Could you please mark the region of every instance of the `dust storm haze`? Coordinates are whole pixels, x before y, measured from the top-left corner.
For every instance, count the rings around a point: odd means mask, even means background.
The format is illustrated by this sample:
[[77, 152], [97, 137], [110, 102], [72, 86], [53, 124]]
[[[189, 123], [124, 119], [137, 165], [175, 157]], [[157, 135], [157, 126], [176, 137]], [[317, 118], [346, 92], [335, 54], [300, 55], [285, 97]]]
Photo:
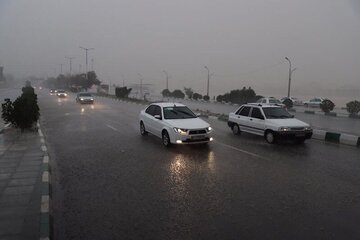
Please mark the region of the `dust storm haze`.
[[285, 58], [289, 58], [295, 68], [292, 79], [292, 96], [318, 96], [358, 98], [360, 94], [360, 3], [356, 0], [299, 0], [295, 1], [281, 0], [157, 0], [150, 1], [140, 0], [108, 0], [104, 1], [88, 0], [64, 0], [60, 1], [46, 0], [0, 0], [0, 66], [4, 66], [4, 71], [19, 78], [32, 75], [46, 78], [60, 73], [60, 64], [63, 64], [63, 73], [69, 73], [69, 63], [65, 56], [73, 57], [73, 72], [85, 71], [85, 53], [78, 46], [96, 48], [89, 52], [89, 70], [94, 69], [102, 82], [128, 85], [138, 83], [140, 73], [144, 79], [144, 83], [153, 84], [154, 89], [159, 92], [165, 88], [165, 70], [170, 74], [169, 87], [171, 91], [177, 88], [189, 87], [202, 94], [206, 93], [207, 66], [212, 74], [210, 88], [210, 97], [235, 89], [250, 85], [258, 94], [267, 95], [285, 96], [287, 92], [288, 74], [289, 65]]

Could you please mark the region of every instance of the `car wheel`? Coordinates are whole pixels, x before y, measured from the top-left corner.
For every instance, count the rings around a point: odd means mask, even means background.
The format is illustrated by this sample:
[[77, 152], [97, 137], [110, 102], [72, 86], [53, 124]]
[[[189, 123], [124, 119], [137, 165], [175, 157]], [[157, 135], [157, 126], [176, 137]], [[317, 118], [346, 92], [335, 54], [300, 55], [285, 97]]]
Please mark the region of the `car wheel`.
[[143, 122], [140, 122], [140, 132], [142, 136], [146, 136], [148, 133], [146, 130], [144, 125]]
[[240, 133], [240, 129], [238, 124], [234, 124], [232, 127], [232, 131], [234, 135], [239, 135]]
[[169, 147], [171, 144], [169, 135], [167, 131], [163, 131], [162, 136], [162, 140], [163, 144], [165, 147]]
[[265, 134], [265, 139], [268, 143], [272, 144], [276, 142], [276, 139], [274, 133], [271, 131], [267, 131]]

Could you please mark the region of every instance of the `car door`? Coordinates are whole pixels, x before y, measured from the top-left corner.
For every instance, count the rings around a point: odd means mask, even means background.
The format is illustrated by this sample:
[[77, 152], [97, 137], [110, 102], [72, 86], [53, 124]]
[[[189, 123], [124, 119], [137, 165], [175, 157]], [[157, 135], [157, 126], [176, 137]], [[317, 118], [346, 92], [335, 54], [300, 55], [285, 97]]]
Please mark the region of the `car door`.
[[265, 123], [264, 119], [265, 119], [259, 107], [252, 107], [252, 108], [249, 119], [249, 127], [251, 127], [251, 131], [255, 134], [259, 135], [263, 135], [264, 133], [265, 127]]
[[241, 130], [251, 132], [251, 128], [249, 124], [249, 115], [251, 108], [250, 106], [244, 106], [239, 112], [237, 116], [237, 122], [240, 127]]
[[[160, 137], [161, 137], [161, 133], [163, 125], [163, 119], [162, 110], [160, 106], [156, 105], [154, 105], [153, 121], [152, 126], [153, 126], [154, 134]], [[162, 118], [160, 119], [158, 119], [154, 117], [158, 115]]]
[[143, 120], [145, 125], [145, 129], [150, 132], [154, 134], [153, 122], [153, 118], [155, 106], [154, 105], [150, 105], [145, 111], [145, 113], [143, 117]]

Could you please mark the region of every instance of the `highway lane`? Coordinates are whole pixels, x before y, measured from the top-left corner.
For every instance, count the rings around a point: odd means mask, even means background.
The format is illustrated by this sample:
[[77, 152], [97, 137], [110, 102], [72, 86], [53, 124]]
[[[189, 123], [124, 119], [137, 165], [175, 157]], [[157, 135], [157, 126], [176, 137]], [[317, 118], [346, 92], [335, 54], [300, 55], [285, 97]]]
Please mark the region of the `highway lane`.
[[360, 154], [357, 148], [333, 145], [311, 140], [302, 145], [287, 143], [269, 145], [260, 137], [248, 135], [233, 136], [225, 123], [215, 120], [208, 120], [214, 128], [215, 141], [205, 148], [197, 146], [177, 146], [165, 150], [160, 140], [152, 136], [141, 137], [138, 128], [137, 114], [144, 106], [116, 101], [99, 97], [94, 106], [76, 104], [72, 94], [67, 100], [60, 100], [43, 90], [39, 95], [42, 128], [50, 151], [53, 171], [53, 206], [55, 235], [57, 239], [194, 239], [229, 239], [250, 238], [294, 239], [315, 238], [355, 239], [360, 233], [356, 224], [360, 219], [360, 195], [359, 186]]

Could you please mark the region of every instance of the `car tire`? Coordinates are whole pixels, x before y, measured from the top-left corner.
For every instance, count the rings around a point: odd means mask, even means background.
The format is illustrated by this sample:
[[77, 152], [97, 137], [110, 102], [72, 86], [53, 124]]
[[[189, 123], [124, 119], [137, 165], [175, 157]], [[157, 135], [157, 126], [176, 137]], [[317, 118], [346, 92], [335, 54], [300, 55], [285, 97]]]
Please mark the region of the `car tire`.
[[165, 147], [170, 147], [171, 144], [169, 135], [167, 131], [165, 129], [162, 134], [162, 142]]
[[276, 138], [275, 135], [273, 131], [267, 131], [265, 134], [265, 139], [268, 143], [273, 144], [276, 142]]
[[234, 124], [232, 127], [232, 131], [234, 135], [239, 135], [241, 131], [240, 132], [240, 128], [238, 124]]
[[148, 135], [148, 132], [146, 130], [144, 125], [142, 121], [140, 123], [140, 132], [142, 136], [144, 136]]

